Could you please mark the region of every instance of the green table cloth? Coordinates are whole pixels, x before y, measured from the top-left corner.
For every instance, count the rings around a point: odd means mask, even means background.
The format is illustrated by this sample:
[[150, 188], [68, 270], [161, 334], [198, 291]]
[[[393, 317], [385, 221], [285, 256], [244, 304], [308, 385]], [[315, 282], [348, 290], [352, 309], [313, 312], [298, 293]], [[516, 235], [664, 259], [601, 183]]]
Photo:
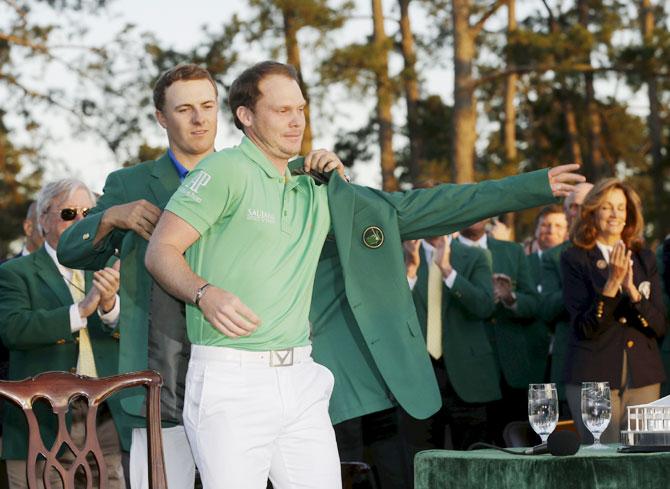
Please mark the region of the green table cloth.
[[617, 445], [612, 445], [603, 450], [590, 450], [583, 446], [574, 456], [558, 457], [548, 455], [532, 456], [514, 455], [492, 450], [459, 451], [435, 450], [420, 452], [415, 458], [415, 489], [582, 489], [670, 489], [670, 452], [643, 454], [621, 454], [616, 452]]

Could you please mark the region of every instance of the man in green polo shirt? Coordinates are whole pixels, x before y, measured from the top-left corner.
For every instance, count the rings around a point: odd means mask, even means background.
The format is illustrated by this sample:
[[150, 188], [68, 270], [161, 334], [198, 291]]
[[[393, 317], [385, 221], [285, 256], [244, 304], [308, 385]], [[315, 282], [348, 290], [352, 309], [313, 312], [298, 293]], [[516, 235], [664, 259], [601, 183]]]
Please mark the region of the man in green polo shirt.
[[[155, 230], [146, 255], [146, 266], [167, 292], [189, 303], [187, 315], [188, 334], [193, 344], [184, 403], [185, 426], [205, 487], [264, 488], [268, 474], [275, 488], [341, 488], [337, 451], [327, 410], [334, 379], [328, 369], [312, 362], [307, 311], [323, 296], [324, 303], [338, 302], [313, 319], [315, 339], [321, 330], [321, 346], [343, 355], [359, 352], [370, 361], [361, 366], [356, 362], [347, 365], [350, 376], [373, 374], [378, 354], [393, 353], [394, 375], [384, 377], [404, 401], [406, 392], [397, 389], [403, 378], [418, 381], [430, 395], [411, 415], [428, 415], [436, 409], [431, 387], [435, 382], [431, 371], [423, 378], [426, 353], [404, 274], [399, 235], [407, 239], [444, 234], [487, 215], [545, 203], [571, 190], [576, 178], [570, 165], [494, 182], [472, 185], [457, 185], [403, 193], [386, 193], [345, 183], [341, 162], [329, 151], [312, 152], [299, 164], [306, 170], [334, 173], [323, 187], [305, 176], [293, 177], [287, 172], [288, 159], [299, 153], [304, 127], [304, 101], [292, 67], [265, 61], [245, 71], [232, 85], [228, 99], [237, 126], [246, 136], [241, 145], [204, 159], [173, 196]], [[316, 322], [336, 318], [338, 313], [355, 316], [360, 332]], [[323, 328], [352, 338], [346, 343], [330, 342]], [[323, 272], [311, 297], [317, 265]], [[324, 241], [331, 222], [335, 240]], [[390, 321], [373, 319], [381, 313], [390, 315]], [[361, 332], [366, 344], [358, 341]]]
[[[205, 488], [265, 488], [268, 475], [277, 489], [293, 487], [341, 488], [339, 458], [327, 407], [335, 380], [329, 370], [312, 361], [308, 319], [314, 279], [321, 250], [330, 226], [327, 187], [318, 185], [309, 175], [291, 176], [287, 160], [299, 152], [304, 128], [304, 101], [293, 67], [266, 61], [246, 70], [232, 85], [229, 98], [237, 126], [246, 134], [241, 144], [208, 157], [194, 169], [171, 199], [151, 239], [146, 258], [147, 268], [168, 292], [192, 305], [187, 305], [187, 329], [192, 345], [184, 404], [184, 424]], [[331, 152], [316, 151], [306, 157], [306, 165], [322, 172], [342, 169], [342, 163]]]

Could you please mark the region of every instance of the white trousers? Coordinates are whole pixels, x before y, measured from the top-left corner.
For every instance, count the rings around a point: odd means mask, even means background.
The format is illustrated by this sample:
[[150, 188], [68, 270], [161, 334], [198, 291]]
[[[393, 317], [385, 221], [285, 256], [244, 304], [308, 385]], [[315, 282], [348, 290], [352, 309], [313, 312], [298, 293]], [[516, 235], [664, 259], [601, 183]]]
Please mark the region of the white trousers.
[[334, 382], [333, 374], [325, 367], [312, 361], [310, 346], [294, 349], [292, 366], [270, 366], [269, 352], [252, 352], [229, 348], [193, 345], [187, 376], [183, 417], [186, 431], [205, 489], [265, 489], [268, 476], [276, 489], [341, 489], [340, 464], [334, 433], [328, 412], [328, 405]]
[[[162, 429], [162, 439], [167, 481], [168, 489], [193, 489], [195, 481], [195, 464], [183, 425], [179, 425], [174, 427]], [[147, 455], [147, 430], [143, 428], [134, 428], [132, 434], [129, 468], [131, 489], [149, 489]]]

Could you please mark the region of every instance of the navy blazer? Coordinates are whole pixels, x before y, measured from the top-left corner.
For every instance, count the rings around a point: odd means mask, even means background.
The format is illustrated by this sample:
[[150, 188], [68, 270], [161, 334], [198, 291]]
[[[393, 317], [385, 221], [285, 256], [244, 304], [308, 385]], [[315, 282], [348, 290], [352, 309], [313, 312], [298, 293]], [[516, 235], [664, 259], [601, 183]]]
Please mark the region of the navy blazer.
[[658, 347], [658, 339], [664, 335], [666, 328], [660, 282], [655, 256], [650, 250], [645, 249], [632, 253], [634, 282], [642, 294], [642, 299], [637, 303], [632, 303], [626, 294], [620, 293], [612, 298], [602, 296], [602, 290], [608, 278], [608, 269], [602, 253], [597, 246], [590, 250], [574, 247], [567, 249], [561, 256], [564, 300], [572, 325], [569, 343], [565, 375], [565, 382], [578, 383], [585, 381], [609, 381], [612, 390], [622, 388], [621, 374], [623, 361], [623, 350], [627, 352], [628, 369], [631, 380], [629, 387], [636, 388], [665, 381], [665, 375]]

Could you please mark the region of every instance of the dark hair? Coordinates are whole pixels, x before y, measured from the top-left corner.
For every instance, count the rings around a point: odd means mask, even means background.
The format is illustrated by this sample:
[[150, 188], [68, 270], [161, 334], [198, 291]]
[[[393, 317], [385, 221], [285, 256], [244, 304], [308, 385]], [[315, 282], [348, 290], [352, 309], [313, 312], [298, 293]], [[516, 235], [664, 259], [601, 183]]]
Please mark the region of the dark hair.
[[185, 81], [205, 79], [210, 81], [214, 89], [216, 95], [218, 98], [218, 89], [216, 83], [210, 73], [206, 69], [194, 64], [180, 64], [162, 73], [157, 80], [153, 89], [153, 97], [154, 105], [157, 110], [162, 111], [165, 103], [165, 93], [168, 87], [178, 81]]
[[243, 71], [233, 82], [230, 89], [228, 99], [228, 103], [233, 116], [235, 125], [238, 129], [243, 130], [243, 125], [236, 114], [238, 108], [243, 106], [253, 110], [258, 100], [262, 94], [259, 89], [259, 83], [266, 77], [272, 75], [280, 75], [294, 80], [299, 84], [299, 79], [296, 69], [291, 65], [273, 61], [263, 61], [252, 66]]
[[542, 208], [535, 218], [534, 225], [534, 230], [536, 231], [539, 224], [543, 217], [552, 214], [561, 214], [565, 215], [564, 209], [561, 205], [557, 204], [552, 204], [546, 206]]
[[642, 233], [644, 222], [641, 210], [641, 202], [637, 193], [626, 183], [614, 178], [609, 178], [600, 181], [592, 188], [586, 196], [576, 221], [570, 232], [571, 241], [577, 246], [586, 249], [592, 249], [595, 245], [598, 232], [596, 223], [598, 210], [609, 192], [615, 189], [621, 190], [626, 198], [626, 220], [621, 237], [626, 247], [638, 252], [642, 246]]

